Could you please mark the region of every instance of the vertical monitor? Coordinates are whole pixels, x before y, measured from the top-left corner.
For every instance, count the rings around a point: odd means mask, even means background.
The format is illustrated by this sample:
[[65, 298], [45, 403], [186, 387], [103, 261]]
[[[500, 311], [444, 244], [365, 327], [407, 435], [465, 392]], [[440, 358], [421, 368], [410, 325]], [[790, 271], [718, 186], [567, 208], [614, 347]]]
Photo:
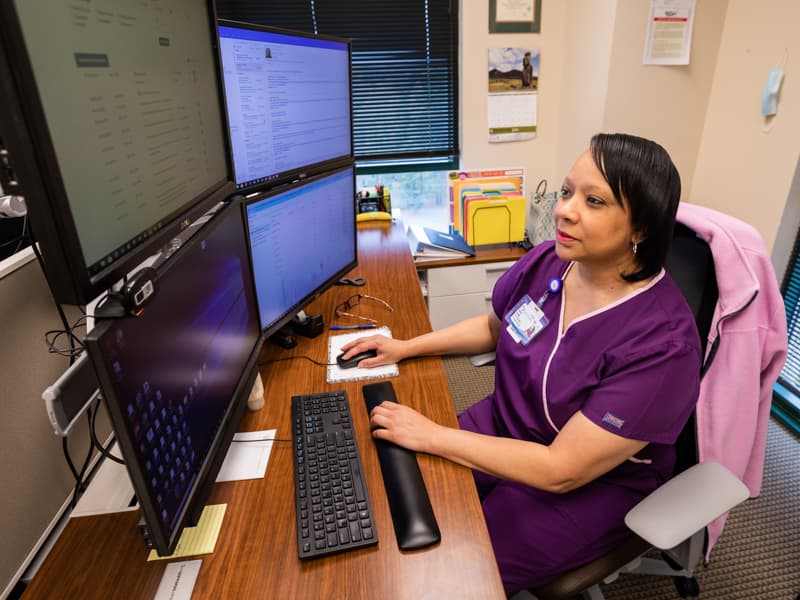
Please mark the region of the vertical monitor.
[[105, 321], [88, 334], [86, 343], [152, 540], [160, 555], [172, 553], [181, 531], [199, 512], [242, 415], [255, 375], [261, 335], [241, 208], [237, 205], [226, 207], [192, 236], [158, 275], [157, 291], [140, 316]]
[[316, 173], [353, 160], [350, 66], [351, 50], [349, 40], [222, 20], [218, 20], [219, 43], [231, 152], [237, 189], [248, 191]]
[[7, 48], [5, 57], [11, 80], [0, 93], [6, 115], [0, 116], [0, 138], [9, 141], [9, 160], [24, 188], [34, 231], [42, 249], [59, 302], [81, 305], [96, 296], [167, 240], [194, 207], [194, 217], [235, 190], [230, 179], [214, 20], [210, 0], [160, 0], [156, 2], [121, 2], [117, 0], [12, 0], [0, 7], [0, 33]]
[[266, 336], [272, 334], [289, 321], [294, 315], [357, 264], [354, 167], [350, 166], [333, 172], [290, 185], [249, 200], [245, 208], [249, 242], [260, 317]]

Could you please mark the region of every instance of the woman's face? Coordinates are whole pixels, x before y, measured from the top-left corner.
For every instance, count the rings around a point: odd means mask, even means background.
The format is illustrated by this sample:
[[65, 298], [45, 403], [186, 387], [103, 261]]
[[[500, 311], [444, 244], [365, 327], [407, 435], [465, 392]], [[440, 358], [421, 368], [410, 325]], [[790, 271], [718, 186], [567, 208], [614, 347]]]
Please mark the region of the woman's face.
[[579, 157], [566, 177], [561, 190], [562, 196], [557, 203], [554, 210], [556, 229], [556, 251], [559, 258], [602, 268], [617, 268], [619, 273], [629, 272], [636, 266], [631, 243], [641, 241], [633, 232], [627, 202], [623, 198], [623, 207], [617, 202], [608, 184], [594, 162], [588, 150]]

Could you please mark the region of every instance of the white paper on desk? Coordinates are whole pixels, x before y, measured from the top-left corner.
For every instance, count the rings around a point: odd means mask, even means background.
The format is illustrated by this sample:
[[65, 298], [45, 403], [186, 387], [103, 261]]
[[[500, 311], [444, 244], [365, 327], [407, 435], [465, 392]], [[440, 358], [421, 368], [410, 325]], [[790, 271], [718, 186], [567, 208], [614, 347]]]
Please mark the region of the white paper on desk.
[[236, 433], [234, 436], [223, 463], [217, 476], [216, 482], [263, 478], [265, 473], [276, 429], [261, 431]]
[[392, 338], [391, 330], [387, 327], [381, 327], [376, 329], [368, 329], [340, 335], [332, 335], [329, 339], [329, 352], [326, 382], [329, 383], [398, 376], [399, 370], [396, 363], [372, 368], [363, 368], [355, 367], [347, 369], [340, 368], [336, 362], [336, 358], [342, 352], [342, 348], [345, 344], [358, 338], [376, 335], [381, 335]]
[[191, 600], [193, 590], [203, 560], [192, 560], [178, 562], [169, 563], [166, 567], [160, 583], [153, 600]]

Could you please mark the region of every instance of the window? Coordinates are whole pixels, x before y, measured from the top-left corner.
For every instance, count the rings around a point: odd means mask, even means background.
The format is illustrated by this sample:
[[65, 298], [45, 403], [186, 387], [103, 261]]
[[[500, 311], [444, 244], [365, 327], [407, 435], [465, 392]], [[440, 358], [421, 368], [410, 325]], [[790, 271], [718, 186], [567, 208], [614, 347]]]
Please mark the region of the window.
[[353, 55], [352, 76], [354, 142], [359, 188], [377, 184], [388, 186], [394, 207], [402, 208], [405, 222], [421, 221], [430, 226], [446, 229], [449, 219], [446, 195], [446, 171], [458, 168], [457, 76], [458, 70], [458, 0], [217, 0], [218, 17], [265, 25], [351, 38]]
[[447, 171], [416, 171], [414, 172], [400, 172], [372, 173], [357, 176], [357, 190], [380, 184], [389, 190], [393, 210], [400, 208], [404, 225], [415, 224], [447, 232], [451, 220], [449, 204]]
[[796, 432], [800, 434], [800, 260], [800, 232], [798, 232], [782, 287], [786, 313], [788, 337], [788, 354], [786, 362], [774, 390], [773, 413], [777, 418]]

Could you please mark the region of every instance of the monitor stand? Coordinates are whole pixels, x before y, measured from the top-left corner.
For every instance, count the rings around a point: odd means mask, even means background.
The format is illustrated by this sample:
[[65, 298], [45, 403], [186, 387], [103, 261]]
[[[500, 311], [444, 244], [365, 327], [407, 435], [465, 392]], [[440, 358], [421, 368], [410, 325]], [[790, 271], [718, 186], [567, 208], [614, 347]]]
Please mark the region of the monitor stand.
[[297, 344], [296, 335], [301, 335], [308, 338], [314, 338], [321, 334], [324, 330], [324, 323], [321, 314], [308, 315], [302, 310], [294, 316], [290, 322], [268, 338], [270, 342], [286, 349], [294, 348]]
[[288, 325], [286, 325], [268, 338], [270, 342], [282, 348], [287, 349], [293, 348], [297, 345], [297, 341], [294, 335], [292, 328]]

